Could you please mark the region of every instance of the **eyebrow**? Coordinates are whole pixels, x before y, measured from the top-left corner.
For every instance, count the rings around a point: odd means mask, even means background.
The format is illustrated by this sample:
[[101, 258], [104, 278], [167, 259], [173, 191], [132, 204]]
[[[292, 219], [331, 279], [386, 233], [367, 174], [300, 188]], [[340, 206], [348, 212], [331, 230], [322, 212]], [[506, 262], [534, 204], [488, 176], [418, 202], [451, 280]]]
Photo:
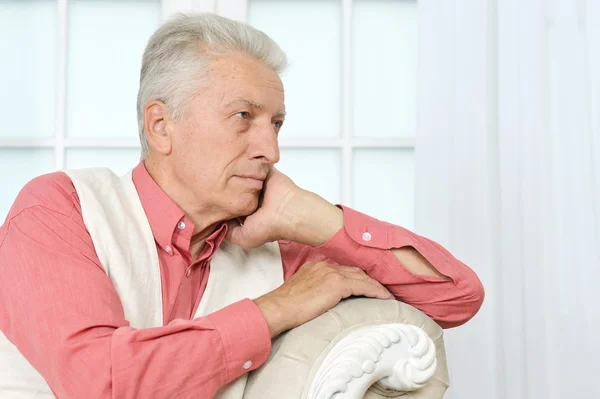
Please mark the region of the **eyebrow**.
[[[259, 109], [263, 109], [264, 105], [260, 103], [254, 101], [245, 97], [239, 97], [234, 100], [226, 105], [225, 107], [228, 108], [233, 105], [237, 103], [245, 103], [255, 108]], [[280, 116], [285, 117], [286, 113], [285, 109], [278, 112], [276, 116]]]

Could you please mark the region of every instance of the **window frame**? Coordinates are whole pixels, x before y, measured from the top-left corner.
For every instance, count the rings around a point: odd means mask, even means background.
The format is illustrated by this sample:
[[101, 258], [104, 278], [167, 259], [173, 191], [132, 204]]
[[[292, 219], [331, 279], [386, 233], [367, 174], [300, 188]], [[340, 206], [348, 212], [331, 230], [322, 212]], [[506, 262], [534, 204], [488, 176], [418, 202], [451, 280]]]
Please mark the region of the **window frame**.
[[[352, 106], [353, 102], [352, 71], [352, 24], [353, 0], [340, 0], [342, 4], [342, 108], [342, 131], [340, 137], [323, 139], [315, 138], [302, 139], [281, 137], [280, 142], [281, 149], [337, 149], [341, 154], [341, 202], [352, 207], [353, 161], [355, 151], [365, 149], [374, 149], [415, 150], [415, 137], [389, 138], [362, 138], [353, 136]], [[141, 147], [137, 138], [78, 138], [66, 136], [68, 37], [68, 12], [69, 0], [57, 0], [57, 39], [55, 113], [55, 135], [51, 138], [0, 138], [0, 149], [23, 148], [31, 149], [48, 148], [54, 150], [56, 171], [65, 169], [66, 151], [70, 149], [132, 149]], [[213, 12], [226, 17], [246, 22], [248, 18], [248, 0], [161, 0], [163, 21], [175, 12]]]

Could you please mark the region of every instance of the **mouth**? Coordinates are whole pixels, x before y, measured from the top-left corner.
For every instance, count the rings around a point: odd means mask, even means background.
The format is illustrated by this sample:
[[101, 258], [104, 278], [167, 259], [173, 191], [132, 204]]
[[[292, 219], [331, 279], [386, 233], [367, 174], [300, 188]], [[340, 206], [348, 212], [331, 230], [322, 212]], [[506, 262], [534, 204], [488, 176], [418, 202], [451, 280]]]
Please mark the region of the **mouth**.
[[236, 180], [240, 181], [244, 184], [250, 187], [260, 190], [263, 188], [264, 181], [266, 177], [267, 176], [255, 175], [236, 175]]

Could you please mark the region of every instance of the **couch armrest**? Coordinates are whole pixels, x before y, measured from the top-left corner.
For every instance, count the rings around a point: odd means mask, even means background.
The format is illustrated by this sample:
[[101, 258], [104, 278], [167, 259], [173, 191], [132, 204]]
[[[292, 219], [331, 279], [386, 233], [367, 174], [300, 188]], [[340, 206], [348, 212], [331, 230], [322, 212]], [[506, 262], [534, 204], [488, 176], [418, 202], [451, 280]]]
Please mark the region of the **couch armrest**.
[[370, 399], [396, 397], [401, 396], [405, 399], [442, 399], [449, 383], [442, 329], [423, 313], [411, 306], [397, 301], [362, 298], [349, 298], [319, 317], [278, 337], [273, 343], [273, 349], [269, 360], [260, 368], [250, 373], [244, 396], [245, 399], [269, 398], [312, 399], [321, 398]]
[[362, 327], [350, 332], [332, 347], [318, 367], [308, 391], [307, 398], [331, 398], [337, 393], [336, 399], [348, 399], [363, 398], [367, 390], [377, 382], [385, 389], [399, 393], [411, 392], [423, 387], [434, 374], [437, 366], [436, 351], [434, 343], [421, 328], [407, 324], [393, 323]]

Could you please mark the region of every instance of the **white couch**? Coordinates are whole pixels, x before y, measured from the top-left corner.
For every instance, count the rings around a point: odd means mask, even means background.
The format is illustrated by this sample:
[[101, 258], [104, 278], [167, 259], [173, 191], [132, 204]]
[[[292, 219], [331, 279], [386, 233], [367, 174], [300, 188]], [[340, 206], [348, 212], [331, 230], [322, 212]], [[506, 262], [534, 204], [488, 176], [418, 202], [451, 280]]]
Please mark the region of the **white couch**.
[[349, 298], [321, 316], [278, 337], [274, 342], [270, 358], [262, 367], [250, 373], [244, 396], [245, 399], [368, 399], [401, 397], [405, 399], [441, 399], [449, 385], [449, 381], [442, 329], [423, 313], [411, 306], [397, 301], [362, 298]]

